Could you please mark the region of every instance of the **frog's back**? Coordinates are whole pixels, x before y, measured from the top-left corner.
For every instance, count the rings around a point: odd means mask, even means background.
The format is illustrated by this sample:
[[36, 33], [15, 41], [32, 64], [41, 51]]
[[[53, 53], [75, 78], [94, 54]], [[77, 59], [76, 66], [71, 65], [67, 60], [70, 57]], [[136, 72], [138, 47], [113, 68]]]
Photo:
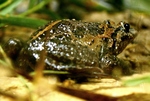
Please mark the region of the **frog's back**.
[[84, 22], [73, 20], [58, 20], [60, 21], [56, 21], [52, 22], [43, 29], [41, 29], [32, 36], [31, 40], [28, 41], [28, 45], [22, 50], [21, 55], [24, 58], [20, 58], [19, 61], [24, 61], [24, 64], [29, 64], [29, 68], [30, 67], [34, 68], [35, 64], [39, 60], [41, 52], [44, 50], [46, 51], [46, 57], [45, 61], [47, 70], [48, 69], [56, 69], [58, 70], [72, 68], [76, 68], [78, 67], [83, 68], [87, 66], [90, 67], [99, 67], [99, 56], [101, 45], [101, 39], [96, 36], [102, 35], [104, 31], [103, 29], [99, 27], [100, 23], [89, 22]]

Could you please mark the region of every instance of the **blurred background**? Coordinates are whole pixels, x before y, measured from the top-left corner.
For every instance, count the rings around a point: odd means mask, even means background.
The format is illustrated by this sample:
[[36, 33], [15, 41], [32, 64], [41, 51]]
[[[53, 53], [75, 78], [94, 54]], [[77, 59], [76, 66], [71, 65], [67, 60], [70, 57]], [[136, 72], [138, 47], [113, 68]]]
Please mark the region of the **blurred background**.
[[[48, 21], [52, 20], [63, 19], [65, 18], [81, 20], [85, 19], [86, 16], [88, 21], [88, 17], [91, 17], [91, 14], [97, 12], [97, 13], [101, 13], [104, 12], [112, 15], [118, 13], [123, 13], [127, 11], [138, 12], [150, 15], [150, 5], [149, 7], [150, 1], [148, 0], [1, 0], [0, 3], [0, 21], [1, 21], [0, 25], [3, 26], [5, 23], [10, 24], [22, 26], [27, 26], [27, 27], [29, 26], [25, 24], [23, 25], [20, 24], [24, 22], [19, 21], [23, 19], [23, 17], [29, 17], [43, 19]], [[98, 18], [92, 18], [95, 19], [106, 19], [110, 17], [106, 16], [103, 16], [103, 13], [102, 16], [100, 14]], [[33, 23], [32, 28], [34, 28], [38, 26], [38, 22], [34, 22], [34, 20], [33, 19], [34, 25]], [[22, 18], [22, 19], [18, 19], [16, 22], [16, 17]], [[28, 21], [29, 20], [26, 20], [26, 24]], [[42, 24], [46, 22], [42, 22], [41, 24]]]
[[[113, 20], [113, 21], [118, 23], [120, 21], [126, 21], [135, 26], [138, 26], [143, 16], [149, 16], [150, 12], [150, 5], [149, 7], [150, 1], [148, 0], [0, 0], [0, 39], [2, 39], [5, 32], [5, 35], [11, 35], [17, 37], [21, 37], [18, 35], [23, 35], [30, 36], [31, 32], [30, 31], [32, 28], [33, 30], [39, 28], [39, 27], [44, 25], [48, 22], [52, 20], [65, 19], [72, 19], [90, 21], [94, 21]], [[10, 25], [17, 26], [22, 28], [24, 27], [29, 29], [16, 30], [13, 26], [13, 28], [8, 27], [9, 26], [10, 26]], [[146, 22], [143, 26], [145, 27], [149, 26]], [[7, 26], [7, 30], [5, 30], [6, 26]]]

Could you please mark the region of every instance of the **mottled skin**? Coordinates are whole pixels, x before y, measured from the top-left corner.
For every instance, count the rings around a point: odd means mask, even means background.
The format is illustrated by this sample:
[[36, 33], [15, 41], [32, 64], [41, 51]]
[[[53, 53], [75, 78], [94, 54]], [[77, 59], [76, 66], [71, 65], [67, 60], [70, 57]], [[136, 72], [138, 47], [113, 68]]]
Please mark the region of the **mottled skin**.
[[135, 30], [130, 28], [130, 25], [124, 22], [121, 22], [117, 24], [111, 21], [104, 21], [103, 23], [97, 22], [86, 22], [73, 20], [69, 20], [65, 19], [66, 20], [62, 20], [54, 21], [50, 23], [44, 28], [37, 31], [32, 35], [30, 40], [28, 41], [26, 46], [22, 48], [22, 49], [17, 60], [20, 68], [35, 68], [35, 65], [40, 58], [43, 50], [45, 51], [45, 69], [62, 70], [68, 71], [74, 75], [74, 74], [91, 77], [96, 75], [111, 74], [112, 71], [115, 66], [120, 65], [120, 61], [117, 57], [118, 54], [122, 52], [127, 45], [134, 39], [136, 35], [136, 31]]

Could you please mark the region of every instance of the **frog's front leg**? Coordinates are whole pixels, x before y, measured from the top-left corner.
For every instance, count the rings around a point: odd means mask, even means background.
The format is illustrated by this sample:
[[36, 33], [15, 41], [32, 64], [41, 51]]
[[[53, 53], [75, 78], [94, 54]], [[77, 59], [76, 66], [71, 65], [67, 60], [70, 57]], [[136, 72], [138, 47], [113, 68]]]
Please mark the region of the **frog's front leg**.
[[115, 75], [129, 75], [133, 74], [133, 70], [132, 67], [133, 69], [131, 62], [126, 60], [123, 60], [116, 57], [118, 56], [114, 55], [107, 54], [103, 56], [100, 60], [100, 66], [104, 72], [104, 73], [113, 75], [117, 76]]

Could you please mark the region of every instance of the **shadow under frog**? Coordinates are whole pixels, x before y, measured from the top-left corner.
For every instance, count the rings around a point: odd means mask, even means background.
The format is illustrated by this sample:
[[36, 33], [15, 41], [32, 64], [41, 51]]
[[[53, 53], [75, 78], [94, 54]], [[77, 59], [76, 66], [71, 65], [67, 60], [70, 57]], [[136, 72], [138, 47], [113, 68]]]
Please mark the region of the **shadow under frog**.
[[27, 42], [23, 47], [18, 39], [10, 39], [5, 46], [6, 53], [16, 61], [17, 66], [19, 70], [29, 71], [36, 68], [35, 66], [41, 57], [41, 53], [44, 49], [45, 53], [44, 59], [45, 65], [45, 69], [56, 70], [68, 71], [72, 76], [83, 77], [81, 76], [90, 77], [100, 77], [104, 75], [111, 75], [114, 68], [117, 67], [121, 68], [123, 74], [127, 75], [133, 73], [132, 67], [124, 65], [124, 60], [117, 58], [117, 55], [121, 53], [128, 44], [136, 37], [137, 31], [131, 28], [129, 24], [124, 22], [120, 22], [116, 24], [112, 21], [107, 20], [102, 23], [98, 22], [87, 22], [65, 19], [64, 20], [52, 21], [43, 28], [36, 31]]

